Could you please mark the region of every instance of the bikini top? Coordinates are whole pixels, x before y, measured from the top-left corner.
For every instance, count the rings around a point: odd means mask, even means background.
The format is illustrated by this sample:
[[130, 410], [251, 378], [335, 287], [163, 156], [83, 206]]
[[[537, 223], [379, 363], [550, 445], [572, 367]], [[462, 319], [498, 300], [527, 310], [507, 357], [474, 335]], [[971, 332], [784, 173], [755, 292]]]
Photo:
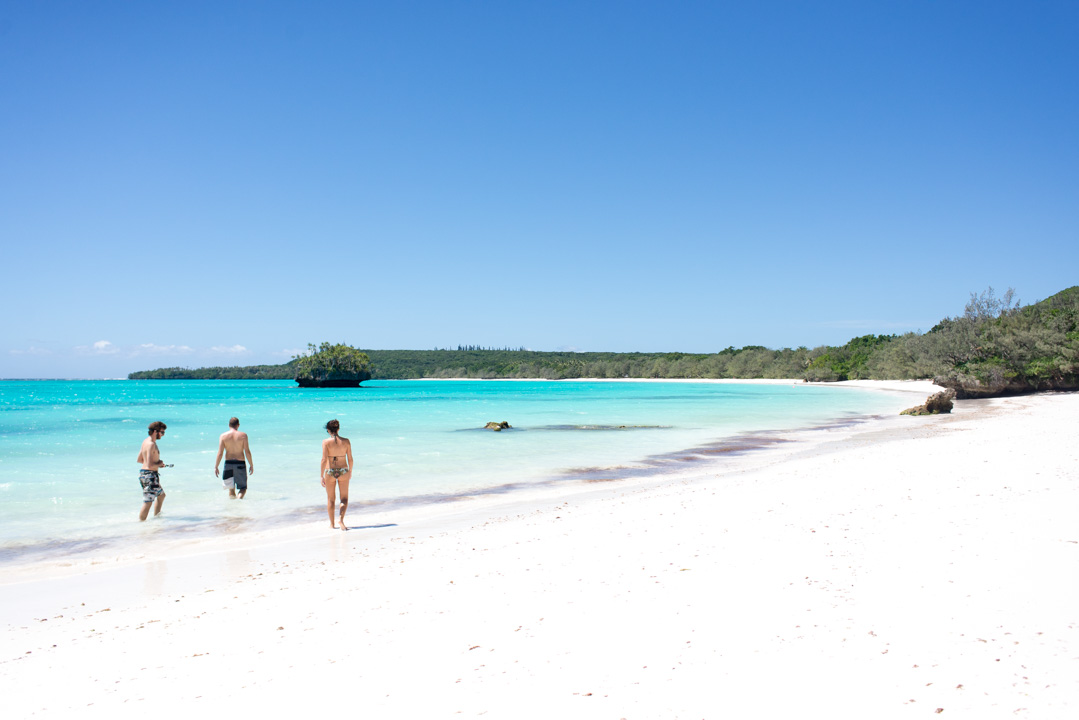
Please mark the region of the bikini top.
[[[345, 455], [339, 456], [334, 456], [330, 455], [332, 456], [328, 456], [331, 461], [334, 461], [340, 458], [345, 458], [346, 456]], [[336, 442], [340, 442], [338, 437], [339, 436], [335, 435], [333, 437]]]

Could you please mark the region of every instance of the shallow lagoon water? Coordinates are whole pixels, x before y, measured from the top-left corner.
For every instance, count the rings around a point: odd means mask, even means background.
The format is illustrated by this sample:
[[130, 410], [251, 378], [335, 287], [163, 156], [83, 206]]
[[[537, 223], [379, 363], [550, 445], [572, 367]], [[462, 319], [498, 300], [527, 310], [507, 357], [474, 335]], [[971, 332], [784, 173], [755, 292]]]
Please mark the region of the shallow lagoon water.
[[[0, 561], [49, 559], [139, 542], [136, 518], [141, 502], [136, 455], [150, 421], [163, 420], [169, 429], [160, 446], [163, 460], [176, 466], [161, 472], [167, 499], [159, 525], [178, 535], [222, 534], [325, 517], [324, 493], [319, 484], [319, 449], [326, 421], [336, 417], [353, 444], [358, 469], [350, 489], [350, 517], [355, 522], [364, 507], [444, 502], [477, 493], [504, 492], [545, 483], [593, 481], [666, 472], [691, 458], [714, 456], [746, 447], [745, 434], [816, 426], [894, 410], [896, 398], [869, 390], [787, 384], [543, 381], [371, 381], [358, 389], [301, 390], [289, 381], [120, 381], [0, 381]], [[218, 437], [234, 414], [250, 437], [255, 466], [246, 500], [232, 502], [213, 473]], [[486, 422], [506, 420], [514, 427], [498, 433], [481, 429]]]

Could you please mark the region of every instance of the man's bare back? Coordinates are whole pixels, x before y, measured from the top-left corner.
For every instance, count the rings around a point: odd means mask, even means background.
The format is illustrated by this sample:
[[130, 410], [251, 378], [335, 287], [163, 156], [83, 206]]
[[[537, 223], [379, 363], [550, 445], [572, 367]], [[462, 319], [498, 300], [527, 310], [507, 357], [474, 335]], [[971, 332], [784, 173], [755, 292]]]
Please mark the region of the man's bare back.
[[220, 444], [224, 447], [225, 451], [224, 458], [227, 460], [245, 460], [245, 454], [249, 455], [247, 434], [238, 430], [230, 430], [220, 435]]

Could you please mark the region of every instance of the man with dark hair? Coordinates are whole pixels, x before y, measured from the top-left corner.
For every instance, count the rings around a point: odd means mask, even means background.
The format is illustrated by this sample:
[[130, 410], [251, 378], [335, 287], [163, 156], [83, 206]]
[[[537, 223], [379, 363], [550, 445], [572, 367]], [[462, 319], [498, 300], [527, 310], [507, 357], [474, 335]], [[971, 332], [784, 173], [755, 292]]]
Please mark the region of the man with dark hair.
[[[253, 475], [253, 460], [249, 446], [247, 434], [238, 430], [240, 422], [237, 417], [232, 417], [229, 422], [230, 430], [220, 436], [219, 447], [215, 463], [215, 477], [220, 475], [219, 467], [223, 454], [225, 458], [224, 473], [222, 477], [224, 487], [229, 490], [229, 497], [235, 499], [239, 490], [239, 498], [243, 499], [247, 490], [247, 477], [249, 473]], [[245, 466], [245, 456], [247, 462]]]
[[143, 505], [139, 517], [140, 521], [146, 521], [151, 505], [156, 502], [154, 516], [160, 515], [165, 494], [161, 486], [158, 470], [166, 464], [160, 458], [157, 441], [163, 437], [167, 427], [164, 422], [156, 421], [148, 426], [148, 438], [143, 441], [136, 461], [141, 465], [139, 480], [143, 491]]

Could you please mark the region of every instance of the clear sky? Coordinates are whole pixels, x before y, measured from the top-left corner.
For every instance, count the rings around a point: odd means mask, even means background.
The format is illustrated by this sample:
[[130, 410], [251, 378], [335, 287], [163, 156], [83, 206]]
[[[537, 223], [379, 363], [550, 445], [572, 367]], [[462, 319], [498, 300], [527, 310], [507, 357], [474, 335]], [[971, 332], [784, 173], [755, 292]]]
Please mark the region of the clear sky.
[[843, 343], [856, 335], [927, 330], [943, 317], [960, 314], [971, 292], [1012, 287], [1028, 303], [1079, 283], [1079, 7], [1077, 2], [805, 2], [466, 1], [396, 2], [80, 2], [11, 0], [0, 5], [0, 377], [118, 377], [137, 369], [283, 362], [309, 342], [334, 341], [375, 349], [425, 349], [471, 344], [557, 350], [707, 352], [753, 344], [777, 348]]

